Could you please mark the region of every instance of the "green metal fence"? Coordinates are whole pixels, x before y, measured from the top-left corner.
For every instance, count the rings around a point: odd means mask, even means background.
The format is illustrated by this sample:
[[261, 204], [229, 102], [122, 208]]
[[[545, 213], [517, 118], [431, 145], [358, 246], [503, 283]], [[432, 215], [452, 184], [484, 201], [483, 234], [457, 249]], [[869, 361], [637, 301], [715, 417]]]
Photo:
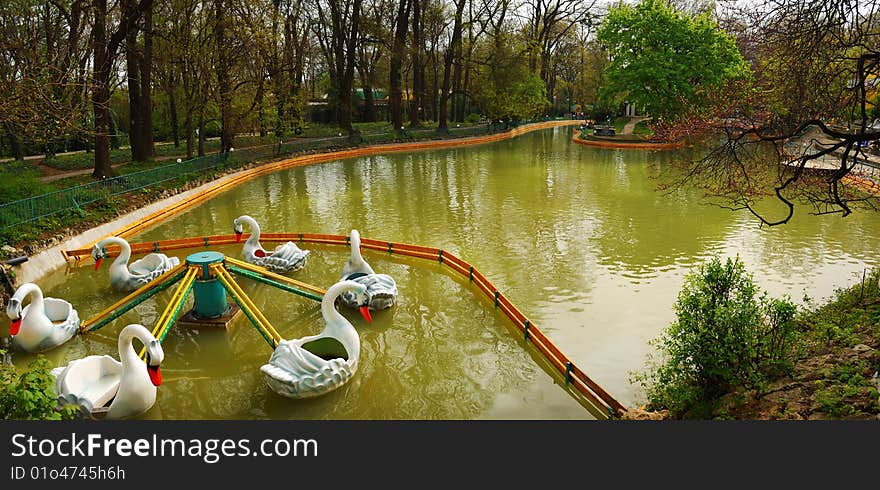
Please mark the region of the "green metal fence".
[[105, 179], [3, 204], [0, 204], [0, 229], [41, 219], [64, 211], [81, 209], [85, 205], [171, 180], [177, 178], [183, 178], [210, 169], [221, 168], [230, 162], [229, 153], [218, 153], [181, 162]]
[[34, 221], [70, 210], [79, 210], [85, 205], [178, 178], [187, 179], [191, 176], [208, 170], [220, 170], [237, 167], [251, 162], [303, 152], [362, 144], [374, 144], [413, 140], [458, 138], [502, 132], [523, 124], [548, 120], [548, 118], [504, 123], [492, 123], [474, 126], [450, 127], [448, 133], [440, 133], [433, 129], [404, 129], [399, 132], [385, 132], [362, 134], [359, 142], [353, 142], [346, 136], [323, 138], [295, 139], [286, 142], [282, 140], [275, 144], [240, 149], [227, 153], [219, 153], [118, 176], [11, 202], [0, 204], [0, 229]]

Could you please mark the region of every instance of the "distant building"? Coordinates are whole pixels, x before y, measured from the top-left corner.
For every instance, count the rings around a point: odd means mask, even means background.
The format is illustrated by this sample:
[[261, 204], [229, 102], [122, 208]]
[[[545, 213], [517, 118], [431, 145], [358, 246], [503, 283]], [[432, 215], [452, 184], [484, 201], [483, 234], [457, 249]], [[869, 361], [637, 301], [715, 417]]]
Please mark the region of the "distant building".
[[632, 117], [642, 115], [637, 109], [635, 104], [628, 101], [624, 101], [620, 108], [620, 115], [627, 117]]

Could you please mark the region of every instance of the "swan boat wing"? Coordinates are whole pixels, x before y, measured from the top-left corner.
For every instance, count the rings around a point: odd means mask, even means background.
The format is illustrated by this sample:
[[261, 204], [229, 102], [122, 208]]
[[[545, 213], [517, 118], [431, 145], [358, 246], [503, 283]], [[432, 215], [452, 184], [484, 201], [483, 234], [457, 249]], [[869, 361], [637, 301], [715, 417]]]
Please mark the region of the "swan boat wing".
[[64, 404], [73, 404], [83, 414], [89, 416], [96, 410], [109, 404], [118, 392], [122, 375], [122, 364], [108, 355], [90, 356], [70, 362], [67, 366], [56, 368], [51, 371], [56, 380], [55, 388], [59, 401]]
[[161, 270], [160, 275], [165, 272], [178, 265], [181, 260], [177, 257], [169, 257], [164, 254], [156, 253], [151, 253], [140, 259], [133, 262], [129, 265], [130, 272], [135, 275], [144, 275], [151, 274]]
[[262, 257], [258, 255], [255, 258], [257, 264], [267, 268], [273, 272], [280, 273], [295, 272], [303, 268], [306, 264], [307, 258], [309, 251], [302, 250], [295, 244], [289, 241], [276, 247], [273, 252]]
[[[380, 310], [389, 308], [394, 305], [398, 294], [396, 283], [392, 277], [386, 274], [361, 274], [353, 274], [343, 279], [354, 281], [367, 287], [366, 295], [368, 299], [368, 305], [371, 310]], [[339, 296], [345, 306], [356, 308], [359, 306], [356, 302], [354, 293], [350, 291], [346, 291]]]
[[348, 381], [355, 373], [357, 366], [357, 359], [349, 360], [338, 358], [326, 360], [310, 352], [300, 345], [305, 338], [291, 341], [282, 340], [266, 364], [261, 367], [269, 385], [275, 392], [290, 398], [303, 398], [320, 396], [339, 387]]

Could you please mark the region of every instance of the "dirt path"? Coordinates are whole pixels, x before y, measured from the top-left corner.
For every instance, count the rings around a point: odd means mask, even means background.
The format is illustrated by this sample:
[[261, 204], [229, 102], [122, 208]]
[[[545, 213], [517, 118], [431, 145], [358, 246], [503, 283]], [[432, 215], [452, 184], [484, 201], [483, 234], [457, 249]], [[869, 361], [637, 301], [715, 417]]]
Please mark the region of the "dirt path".
[[[45, 174], [40, 178], [40, 182], [47, 183], [66, 178], [82, 175], [86, 175], [90, 174], [95, 170], [92, 168], [69, 171], [63, 171], [41, 164], [36, 164], [35, 167]], [[127, 162], [121, 162], [110, 166], [114, 169], [126, 164]]]
[[622, 135], [629, 135], [633, 134], [634, 129], [636, 125], [640, 122], [651, 118], [648, 117], [636, 116], [629, 119], [629, 120], [624, 126], [621, 132]]

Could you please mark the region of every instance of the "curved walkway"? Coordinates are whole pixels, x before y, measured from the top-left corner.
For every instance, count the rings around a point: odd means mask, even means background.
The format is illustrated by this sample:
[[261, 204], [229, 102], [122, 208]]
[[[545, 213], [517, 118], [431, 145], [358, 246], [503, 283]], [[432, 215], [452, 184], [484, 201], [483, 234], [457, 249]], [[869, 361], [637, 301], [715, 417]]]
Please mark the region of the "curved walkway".
[[651, 118], [644, 116], [636, 116], [634, 117], [630, 117], [629, 121], [625, 124], [621, 132], [622, 135], [629, 135], [633, 134], [634, 129], [637, 124], [641, 122]]

